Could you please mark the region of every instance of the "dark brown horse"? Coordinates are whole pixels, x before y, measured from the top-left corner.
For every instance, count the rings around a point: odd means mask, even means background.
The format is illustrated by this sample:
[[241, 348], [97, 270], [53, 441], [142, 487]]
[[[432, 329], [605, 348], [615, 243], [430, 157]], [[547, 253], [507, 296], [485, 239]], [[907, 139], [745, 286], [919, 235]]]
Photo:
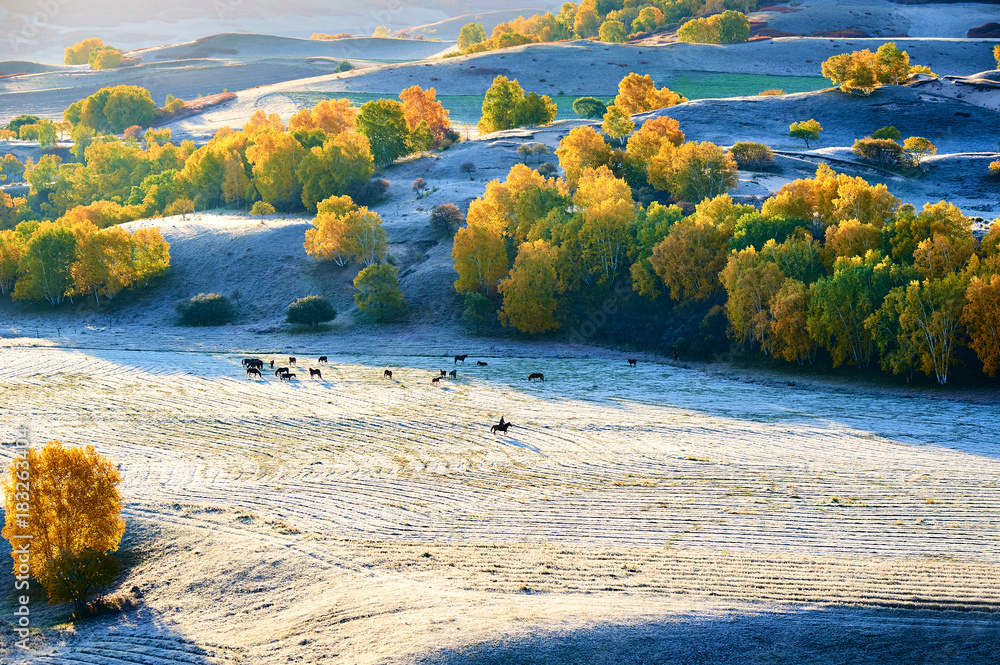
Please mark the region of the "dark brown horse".
[[316, 369], [310, 368], [309, 371], [310, 378], [314, 376], [319, 378], [322, 379], [322, 375], [320, 369]]
[[441, 378], [440, 376], [436, 376], [432, 378], [432, 384], [437, 384], [440, 382]]
[[632, 367], [636, 367], [637, 359], [629, 358], [631, 359], [627, 359], [628, 364]]
[[295, 365], [297, 364], [297, 360], [296, 357], [291, 357], [290, 355], [289, 360], [289, 364], [291, 365]]
[[448, 372], [445, 370], [439, 370], [440, 372], [440, 376], [445, 377], [443, 376], [447, 376]]
[[256, 367], [247, 367], [246, 372], [247, 378], [254, 376], [259, 377], [257, 378], [262, 378], [262, 375], [260, 369]]
[[285, 367], [280, 367], [275, 371], [275, 375], [279, 377], [279, 378], [284, 374], [288, 373], [289, 372], [289, 368]]
[[270, 362], [270, 368], [273, 369], [275, 363], [273, 359]]
[[453, 370], [448, 373], [448, 375], [452, 378], [457, 378], [457, 370]]
[[545, 374], [536, 372], [537, 373], [533, 373], [529, 374], [528, 379], [527, 379], [529, 382], [534, 380], [537, 379], [541, 381], [544, 381], [544, 375]]
[[394, 373], [390, 370], [386, 369], [383, 374], [383, 378], [393, 379], [392, 378]]
[[458, 361], [462, 361], [464, 365], [465, 360], [468, 356], [468, 354], [463, 354], [465, 355], [458, 355], [454, 356], [454, 361], [456, 365]]
[[488, 363], [483, 361], [477, 361], [477, 366], [488, 366]]
[[501, 425], [501, 424], [492, 425], [491, 429], [491, 433], [495, 435], [498, 431], [499, 432], [505, 435], [512, 423], [506, 422]]
[[324, 355], [319, 357], [317, 362], [321, 364], [326, 364], [328, 363], [327, 356]]
[[291, 382], [290, 381], [297, 376], [295, 373], [286, 372], [279, 375], [279, 379], [282, 380]]

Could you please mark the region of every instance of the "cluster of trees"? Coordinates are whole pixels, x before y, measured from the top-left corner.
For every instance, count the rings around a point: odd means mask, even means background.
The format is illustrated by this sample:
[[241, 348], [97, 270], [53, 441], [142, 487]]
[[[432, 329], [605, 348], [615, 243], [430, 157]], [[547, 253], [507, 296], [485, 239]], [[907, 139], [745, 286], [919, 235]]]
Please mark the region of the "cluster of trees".
[[677, 31], [678, 41], [707, 44], [730, 43], [736, 43], [748, 41], [750, 34], [750, 23], [743, 12], [727, 10], [722, 13], [706, 17], [692, 19], [684, 23]]
[[0, 293], [16, 300], [43, 301], [56, 306], [67, 299], [93, 297], [95, 303], [112, 299], [126, 289], [147, 287], [165, 274], [169, 267], [169, 245], [156, 228], [140, 228], [130, 234], [120, 226], [100, 228], [89, 218], [92, 211], [81, 207], [54, 222], [23, 221], [14, 229], [0, 230]]
[[886, 126], [878, 130], [871, 135], [855, 141], [852, 149], [853, 153], [876, 165], [888, 168], [900, 166], [911, 166], [917, 169], [925, 156], [937, 154], [937, 147], [924, 137], [916, 136], [909, 137], [901, 143], [902, 137], [900, 131], [892, 126]]
[[557, 108], [549, 96], [531, 92], [526, 95], [517, 80], [509, 80], [504, 76], [497, 76], [486, 93], [482, 107], [482, 116], [477, 126], [478, 131], [483, 134], [524, 126], [532, 127], [550, 124], [556, 118]]
[[[57, 129], [72, 132], [74, 161], [66, 162], [54, 153], [22, 165], [10, 156], [0, 161], [2, 177], [18, 177], [22, 169], [31, 188], [26, 199], [0, 194], [0, 229], [11, 229], [22, 221], [56, 220], [76, 208], [85, 208], [98, 228], [159, 214], [178, 214], [225, 205], [246, 209], [260, 201], [278, 210], [315, 210], [318, 201], [350, 193], [358, 202], [375, 203], [384, 193], [388, 181], [370, 180], [376, 167], [413, 152], [443, 146], [458, 138], [434, 89], [409, 88], [400, 94], [400, 101], [386, 99], [369, 102], [357, 110], [345, 99], [324, 100], [291, 116], [287, 127], [278, 115], [257, 111], [239, 131], [224, 127], [205, 145], [197, 149], [191, 140], [173, 145], [169, 129], [141, 129], [152, 120], [157, 110], [147, 90], [133, 86], [107, 87], [67, 108], [64, 128], [28, 115], [11, 122], [17, 132]], [[124, 132], [125, 140], [114, 136]]]
[[[500, 323], [532, 335], [575, 325], [599, 308], [668, 309], [703, 312], [697, 331], [714, 330], [727, 319], [730, 337], [743, 348], [793, 362], [812, 363], [823, 353], [835, 366], [879, 364], [887, 371], [909, 375], [920, 370], [944, 384], [955, 362], [980, 362], [992, 377], [1000, 365], [1000, 223], [979, 244], [973, 239], [970, 220], [945, 201], [916, 210], [893, 197], [882, 184], [873, 186], [820, 165], [815, 178], [791, 182], [758, 208], [734, 203], [727, 193], [737, 184], [734, 157], [711, 144], [688, 143], [672, 118], [650, 119], [630, 137], [624, 150], [615, 150], [591, 127], [574, 128], [556, 151], [566, 179], [548, 178], [522, 164], [512, 168], [505, 182], [493, 181], [468, 210], [467, 225], [456, 233], [453, 250], [457, 291], [466, 295], [467, 315], [477, 321], [496, 309]], [[644, 184], [670, 193], [675, 201], [699, 202], [688, 215], [689, 205], [638, 204], [633, 191]], [[747, 145], [740, 152], [766, 160], [766, 146]]]
[[921, 73], [936, 76], [928, 67], [920, 65], [911, 65], [908, 52], [899, 50], [895, 42], [888, 42], [880, 46], [874, 54], [869, 49], [833, 56], [822, 63], [821, 70], [823, 76], [828, 78], [844, 92], [858, 91], [867, 96], [883, 85], [904, 85], [913, 74]]
[[[120, 474], [116, 464], [97, 453], [94, 447], [63, 447], [59, 441], [51, 441], [42, 448], [29, 448], [12, 461], [2, 486], [4, 497], [5, 519], [2, 535], [12, 546], [13, 573], [19, 581], [17, 589], [27, 590], [33, 582], [26, 579], [29, 573], [46, 591], [50, 604], [73, 602], [76, 618], [84, 617], [88, 610], [88, 598], [111, 583], [118, 574], [118, 565], [112, 554], [118, 550], [126, 526], [121, 516]], [[30, 565], [25, 562], [23, 551], [24, 543], [30, 543]]]
[[118, 68], [121, 64], [123, 59], [122, 51], [114, 47], [107, 45], [99, 38], [88, 38], [64, 50], [64, 64], [71, 65], [89, 64], [93, 69], [97, 70]]
[[[481, 23], [469, 23], [462, 27], [457, 45], [462, 55], [532, 43], [557, 41], [576, 38], [581, 39], [596, 38], [604, 42], [621, 43], [642, 34], [695, 17], [732, 12], [747, 12], [756, 9], [757, 0], [630, 0], [585, 0], [579, 4], [571, 2], [564, 3], [559, 13], [536, 14], [526, 18], [522, 17], [497, 25], [489, 37]], [[724, 27], [713, 24], [715, 37], [724, 32], [727, 38], [739, 34], [738, 30], [730, 29], [732, 19], [727, 17]]]
[[[380, 216], [366, 207], [356, 205], [349, 196], [334, 196], [320, 202], [317, 207], [317, 215], [313, 221], [314, 228], [306, 231], [304, 247], [307, 254], [321, 261], [331, 261], [340, 267], [354, 261], [364, 266], [354, 281], [356, 303], [361, 310], [370, 314], [380, 323], [395, 320], [404, 310], [405, 304], [398, 286], [398, 270], [395, 266], [382, 263], [386, 258], [387, 238]], [[451, 222], [443, 222], [446, 228]], [[452, 211], [444, 211], [443, 216]]]

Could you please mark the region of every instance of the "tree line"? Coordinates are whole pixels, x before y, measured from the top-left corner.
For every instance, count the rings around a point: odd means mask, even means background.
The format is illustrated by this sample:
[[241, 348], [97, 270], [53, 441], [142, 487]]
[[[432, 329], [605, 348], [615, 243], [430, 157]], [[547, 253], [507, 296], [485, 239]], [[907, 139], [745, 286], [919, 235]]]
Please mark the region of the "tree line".
[[[733, 342], [740, 349], [798, 363], [814, 363], [821, 354], [834, 365], [881, 366], [885, 371], [908, 376], [919, 370], [944, 384], [956, 363], [982, 364], [984, 372], [993, 377], [1000, 366], [1000, 224], [994, 224], [980, 243], [973, 237], [971, 220], [944, 201], [917, 210], [891, 195], [886, 187], [834, 172], [823, 163], [813, 178], [790, 182], [760, 208], [735, 203], [727, 194], [737, 185], [737, 165], [731, 153], [709, 143], [687, 142], [676, 121], [665, 116], [648, 120], [630, 136], [606, 116], [602, 135], [589, 125], [572, 130], [556, 151], [565, 178], [547, 178], [524, 165], [514, 165], [505, 181], [492, 181], [468, 210], [467, 225], [456, 233], [453, 251], [457, 291], [466, 295], [467, 313], [480, 322], [491, 316], [522, 333], [535, 334], [576, 327], [603, 306], [651, 320], [668, 311], [700, 314], [683, 332], [689, 345], [725, 326], [728, 339], [716, 334], [714, 351], [722, 351]], [[668, 192], [674, 205], [636, 200], [646, 191]]]
[[[595, 38], [607, 43], [621, 43], [672, 25], [688, 22], [681, 28], [685, 31], [684, 41], [705, 41], [710, 44], [728, 41], [744, 41], [749, 35], [749, 26], [743, 14], [757, 8], [756, 0], [644, 0], [637, 2], [630, 0], [585, 0], [581, 3], [565, 2], [557, 15], [550, 12], [523, 17], [498, 24], [489, 36], [481, 23], [470, 23], [463, 26], [458, 37], [459, 54], [469, 54], [533, 43]], [[725, 12], [727, 18], [721, 24], [716, 20], [709, 24], [702, 22], [688, 28], [691, 19], [702, 19]], [[746, 29], [746, 37], [742, 32], [742, 24], [737, 20], [736, 13], [741, 16]]]

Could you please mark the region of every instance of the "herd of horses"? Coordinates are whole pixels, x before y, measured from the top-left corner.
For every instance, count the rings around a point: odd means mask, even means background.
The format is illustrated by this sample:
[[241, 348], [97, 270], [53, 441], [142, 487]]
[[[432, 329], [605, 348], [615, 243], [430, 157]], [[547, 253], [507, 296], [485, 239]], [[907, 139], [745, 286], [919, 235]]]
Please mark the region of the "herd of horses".
[[[241, 361], [245, 369], [247, 378], [263, 378], [264, 360], [257, 358], [246, 358]], [[288, 361], [289, 367], [278, 367], [274, 373], [281, 381], [291, 382], [297, 375], [289, 370], [290, 366], [298, 366], [296, 356], [289, 356]], [[494, 435], [498, 432], [505, 435], [512, 424], [501, 416], [499, 423], [492, 426], [490, 431]], [[457, 378], [457, 368], [450, 371], [439, 370], [439, 375], [434, 376], [431, 380], [432, 384], [438, 384], [443, 377]], [[545, 378], [542, 372], [531, 372], [526, 379], [530, 382], [537, 380], [544, 382]], [[319, 368], [308, 368], [310, 378], [316, 377], [322, 381], [322, 374]], [[465, 363], [468, 354], [454, 356], [455, 366], [459, 362]], [[392, 370], [384, 369], [383, 378], [392, 380], [393, 376]], [[318, 356], [317, 364], [328, 364], [327, 356]], [[630, 358], [626, 360], [630, 367], [635, 367], [638, 359]], [[477, 361], [477, 366], [488, 366], [487, 361]], [[275, 361], [270, 360], [270, 369], [274, 369]], [[677, 355], [675, 351], [675, 360]]]

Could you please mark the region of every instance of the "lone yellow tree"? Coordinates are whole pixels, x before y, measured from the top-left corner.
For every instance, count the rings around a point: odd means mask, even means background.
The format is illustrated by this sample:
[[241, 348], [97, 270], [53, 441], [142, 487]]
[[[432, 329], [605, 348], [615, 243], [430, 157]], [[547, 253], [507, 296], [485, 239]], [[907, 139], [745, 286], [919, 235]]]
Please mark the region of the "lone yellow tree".
[[31, 573], [47, 591], [50, 604], [73, 601], [78, 617], [85, 610], [88, 595], [111, 581], [117, 573], [117, 566], [109, 553], [117, 550], [126, 526], [121, 517], [121, 496], [118, 486], [122, 480], [115, 464], [98, 453], [93, 446], [64, 448], [59, 441], [51, 441], [42, 449], [29, 449], [11, 463], [8, 476], [3, 485], [6, 523], [0, 534], [16, 548], [12, 553], [14, 572], [18, 575], [21, 562], [19, 553], [25, 542], [29, 543]]

